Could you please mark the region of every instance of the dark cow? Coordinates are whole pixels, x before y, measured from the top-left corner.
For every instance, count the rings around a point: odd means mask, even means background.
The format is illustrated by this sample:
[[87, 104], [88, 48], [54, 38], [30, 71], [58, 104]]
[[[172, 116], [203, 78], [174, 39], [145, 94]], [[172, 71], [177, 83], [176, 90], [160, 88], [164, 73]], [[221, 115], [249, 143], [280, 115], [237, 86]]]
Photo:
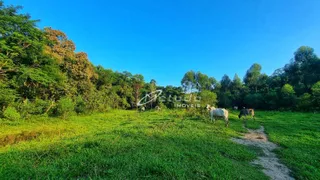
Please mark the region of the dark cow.
[[249, 109], [243, 108], [240, 112], [239, 116], [238, 114], [239, 119], [243, 116], [248, 117], [246, 116], [251, 116], [255, 121], [255, 116], [254, 109]]

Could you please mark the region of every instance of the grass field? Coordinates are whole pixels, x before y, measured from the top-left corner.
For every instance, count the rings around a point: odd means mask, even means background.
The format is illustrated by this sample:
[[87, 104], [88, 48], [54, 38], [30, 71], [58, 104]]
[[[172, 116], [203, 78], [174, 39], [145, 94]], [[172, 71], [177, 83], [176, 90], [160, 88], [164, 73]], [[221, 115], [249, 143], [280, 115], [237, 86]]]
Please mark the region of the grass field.
[[[186, 116], [185, 112], [181, 111], [145, 112], [141, 113], [133, 111], [117, 111], [107, 113], [84, 116], [75, 116], [65, 120], [42, 117], [36, 117], [30, 121], [13, 122], [0, 120], [0, 179], [41, 179], [45, 178], [56, 179], [76, 178], [81, 179], [97, 179], [101, 178], [116, 179], [262, 179], [269, 179], [263, 173], [260, 167], [249, 164], [262, 152], [258, 149], [236, 144], [229, 139], [233, 137], [239, 137], [246, 131], [242, 126], [242, 121], [238, 120], [236, 112], [230, 114], [230, 128], [224, 127], [224, 121], [218, 121], [214, 124], [208, 121], [200, 120], [195, 117]], [[262, 123], [271, 141], [281, 146], [276, 152], [282, 162], [288, 166], [293, 172], [292, 176], [298, 179], [320, 179], [320, 115], [308, 113], [274, 112], [256, 112], [256, 122], [248, 121], [248, 128], [258, 128]]]

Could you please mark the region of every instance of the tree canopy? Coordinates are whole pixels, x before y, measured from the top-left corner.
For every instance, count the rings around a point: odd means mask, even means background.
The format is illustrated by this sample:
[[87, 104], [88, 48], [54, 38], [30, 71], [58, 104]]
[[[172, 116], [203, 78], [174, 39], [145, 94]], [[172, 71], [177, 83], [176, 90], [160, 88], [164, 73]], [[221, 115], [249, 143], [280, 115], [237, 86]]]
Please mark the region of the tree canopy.
[[227, 108], [234, 106], [264, 109], [319, 110], [320, 102], [320, 60], [311, 47], [302, 46], [296, 50], [291, 61], [282, 68], [277, 69], [270, 77], [262, 72], [262, 66], [255, 62], [247, 71], [243, 82], [236, 73], [232, 79], [226, 74], [219, 82], [214, 78], [200, 72], [190, 71], [186, 72], [181, 81], [181, 87], [168, 86], [164, 87], [159, 87], [154, 79], [147, 83], [142, 74], [132, 74], [128, 72], [119, 72], [93, 65], [85, 52], [77, 52], [75, 43], [70, 40], [64, 32], [50, 28], [40, 29], [36, 26], [37, 20], [33, 20], [29, 15], [19, 13], [21, 7], [7, 6], [0, 0], [0, 116], [4, 117], [3, 112], [9, 108], [8, 112], [20, 113], [24, 119], [30, 114], [39, 114], [46, 113], [50, 115], [60, 115], [65, 116], [73, 112], [82, 113], [97, 111], [102, 112], [113, 108], [132, 109], [138, 108], [137, 104], [142, 97], [160, 88], [166, 101], [155, 100], [145, 108], [153, 108], [157, 106], [165, 106], [169, 108], [174, 108], [176, 103], [181, 103], [181, 97], [196, 95], [202, 97], [202, 105], [208, 103]]

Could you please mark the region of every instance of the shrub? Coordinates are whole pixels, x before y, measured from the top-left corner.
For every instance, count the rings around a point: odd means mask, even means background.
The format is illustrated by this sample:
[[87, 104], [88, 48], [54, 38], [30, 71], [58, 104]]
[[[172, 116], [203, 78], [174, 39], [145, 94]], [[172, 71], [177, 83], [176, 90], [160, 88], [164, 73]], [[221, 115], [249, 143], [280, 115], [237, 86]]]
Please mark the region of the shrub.
[[1, 108], [4, 107], [8, 106], [9, 104], [13, 103], [17, 96], [16, 97], [16, 93], [15, 91], [11, 89], [5, 88], [3, 84], [2, 83], [4, 82], [0, 82], [0, 106]]
[[44, 114], [47, 109], [50, 105], [50, 103], [48, 101], [37, 98], [36, 99], [34, 102], [34, 106], [32, 112], [32, 114]]
[[82, 97], [81, 96], [77, 96], [75, 106], [75, 112], [79, 114], [85, 113], [86, 111], [86, 104]]
[[316, 109], [319, 110], [320, 108], [320, 81], [319, 81], [313, 85], [312, 88], [312, 94], [313, 94], [312, 98]]
[[8, 106], [4, 112], [3, 111], [3, 116], [8, 119], [11, 120], [18, 120], [20, 119], [20, 115], [16, 109], [16, 108], [9, 106], [9, 108]]
[[26, 99], [21, 102], [16, 102], [20, 104], [17, 105], [18, 109], [19, 113], [20, 111], [21, 117], [26, 119], [30, 118], [30, 117], [32, 113], [34, 108], [34, 104], [32, 103], [27, 99]]
[[52, 102], [51, 103], [48, 101], [37, 98], [32, 102], [28, 99], [26, 99], [21, 102], [19, 102], [18, 106], [17, 104], [18, 110], [21, 114], [22, 117], [27, 119], [30, 118], [31, 115], [42, 115], [46, 113], [48, 109], [49, 110], [50, 110], [49, 107], [53, 107]]
[[263, 108], [264, 103], [263, 102], [263, 98], [262, 94], [258, 93], [254, 93], [256, 94], [249, 94], [245, 96], [244, 101], [244, 102], [248, 109], [249, 108], [255, 108], [260, 109], [258, 108]]
[[291, 109], [295, 108], [296, 102], [296, 98], [297, 100], [294, 89], [293, 88], [290, 84], [285, 84], [281, 89], [281, 104], [283, 108], [287, 109]]
[[200, 94], [201, 99], [200, 102], [202, 107], [206, 107], [207, 104], [208, 106], [208, 104], [212, 106], [212, 105], [216, 105], [218, 101], [217, 100], [217, 94], [213, 92], [205, 90], [203, 91], [201, 91]]
[[65, 119], [67, 117], [73, 112], [75, 107], [74, 108], [74, 104], [71, 98], [67, 97], [63, 97], [65, 98], [61, 98], [58, 102], [58, 104], [56, 108], [57, 114], [61, 116]]
[[310, 94], [308, 93], [304, 93], [303, 95], [299, 97], [298, 102], [298, 109], [300, 109], [305, 111], [308, 110], [306, 111], [310, 110], [309, 111], [313, 108], [312, 105], [312, 99]]
[[278, 106], [279, 98], [277, 92], [274, 90], [269, 91], [267, 94], [266, 93], [263, 97], [265, 105], [263, 108], [265, 109], [272, 110], [278, 109], [279, 104]]

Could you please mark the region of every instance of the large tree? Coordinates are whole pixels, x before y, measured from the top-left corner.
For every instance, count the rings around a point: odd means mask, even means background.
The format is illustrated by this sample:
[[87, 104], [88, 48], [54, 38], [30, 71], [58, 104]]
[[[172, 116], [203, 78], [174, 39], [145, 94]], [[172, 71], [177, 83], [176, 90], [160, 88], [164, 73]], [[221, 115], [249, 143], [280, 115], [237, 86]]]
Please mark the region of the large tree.
[[261, 74], [261, 65], [260, 65], [256, 63], [254, 64], [253, 64], [247, 72], [244, 78], [244, 83], [249, 87], [251, 91], [256, 93], [257, 91], [258, 93], [258, 84], [259, 78]]

